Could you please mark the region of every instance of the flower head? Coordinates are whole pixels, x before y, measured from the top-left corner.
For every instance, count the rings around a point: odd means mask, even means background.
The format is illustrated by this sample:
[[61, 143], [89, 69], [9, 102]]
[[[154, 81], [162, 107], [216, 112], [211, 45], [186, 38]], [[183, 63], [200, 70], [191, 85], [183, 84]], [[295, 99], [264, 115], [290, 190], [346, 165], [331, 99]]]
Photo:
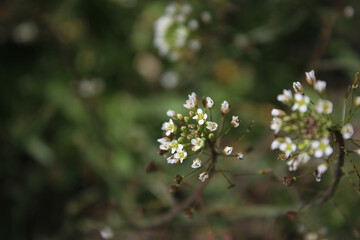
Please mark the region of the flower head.
[[346, 123], [342, 128], [341, 131], [343, 138], [346, 140], [351, 138], [354, 132], [352, 125], [350, 123]]
[[167, 112], [167, 116], [171, 118], [172, 118], [176, 117], [177, 113], [173, 110], [168, 110]]
[[215, 132], [218, 126], [219, 125], [215, 122], [208, 121], [207, 123], [206, 121], [206, 126], [207, 124], [206, 128], [213, 132], [214, 130]]
[[314, 155], [316, 158], [320, 158], [324, 156], [324, 155], [327, 156], [331, 155], [333, 151], [332, 147], [329, 144], [329, 139], [327, 138], [322, 138], [320, 141], [316, 140], [312, 141], [311, 146], [311, 147], [314, 151]]
[[181, 164], [183, 161], [187, 156], [187, 152], [183, 150], [180, 151], [176, 151], [178, 152], [174, 155], [174, 158], [178, 159], [180, 162]]
[[292, 92], [289, 90], [284, 89], [283, 92], [283, 94], [280, 94], [277, 96], [277, 100], [285, 104], [286, 104], [290, 103], [293, 99]]
[[223, 150], [224, 154], [226, 155], [230, 155], [232, 153], [233, 149], [233, 147], [226, 146]]
[[192, 150], [195, 152], [202, 148], [204, 145], [204, 140], [200, 138], [194, 138], [196, 139], [191, 139], [191, 144], [193, 145]]
[[317, 104], [316, 107], [316, 111], [321, 114], [331, 114], [333, 110], [333, 105], [331, 101], [325, 100], [320, 99]]
[[162, 127], [161, 129], [165, 131], [166, 131], [166, 136], [168, 136], [172, 133], [174, 133], [177, 129], [177, 127], [172, 120], [171, 118], [169, 121], [170, 122], [167, 122], [163, 123]]
[[178, 143], [178, 141], [176, 140], [172, 140], [170, 144], [171, 152], [171, 154], [175, 154], [173, 153], [178, 152], [182, 151], [183, 147], [183, 145]]
[[196, 107], [198, 102], [196, 94], [194, 92], [189, 95], [189, 98], [190, 99], [186, 100], [186, 104], [182, 105], [186, 108], [191, 110], [195, 108]]
[[321, 93], [325, 90], [326, 86], [326, 82], [321, 80], [317, 80], [314, 84], [313, 88], [314, 86], [314, 88], [317, 92]]
[[170, 149], [170, 147], [171, 143], [169, 138], [163, 137], [165, 138], [163, 138], [156, 140], [160, 143], [161, 143], [159, 147], [161, 150], [165, 150], [166, 151]]
[[279, 149], [283, 152], [284, 152], [286, 157], [289, 157], [291, 153], [295, 152], [297, 148], [297, 147], [292, 141], [289, 137], [285, 137], [285, 141], [279, 145]]
[[206, 97], [205, 103], [205, 107], [209, 109], [212, 109], [214, 105], [214, 101], [209, 97]]
[[200, 178], [201, 182], [204, 182], [209, 176], [209, 174], [205, 171], [203, 172], [199, 175], [199, 180]]
[[225, 99], [221, 105], [221, 111], [223, 114], [227, 114], [230, 110], [230, 105]]
[[191, 167], [193, 168], [197, 168], [201, 167], [201, 160], [198, 158], [197, 158], [193, 160], [193, 163]]
[[203, 112], [203, 110], [199, 108], [198, 110], [197, 108], [197, 112], [196, 115], [192, 118], [198, 121], [199, 125], [203, 125], [204, 124], [206, 119], [207, 119], [207, 114]]
[[238, 127], [240, 123], [239, 118], [238, 116], [232, 116], [232, 120], [231, 123], [236, 129]]
[[297, 110], [303, 113], [305, 113], [307, 110], [307, 106], [310, 102], [310, 98], [308, 96], [299, 94], [300, 93], [296, 93], [295, 96], [295, 103], [292, 108], [293, 111]]

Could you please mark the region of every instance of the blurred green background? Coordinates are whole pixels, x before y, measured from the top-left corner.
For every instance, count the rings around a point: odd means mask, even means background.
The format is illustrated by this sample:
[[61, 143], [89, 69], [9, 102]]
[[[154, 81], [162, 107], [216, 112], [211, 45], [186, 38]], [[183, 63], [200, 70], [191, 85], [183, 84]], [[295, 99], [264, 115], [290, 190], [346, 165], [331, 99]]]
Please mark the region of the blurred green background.
[[[268, 147], [273, 138], [269, 128], [271, 108], [277, 105], [276, 96], [285, 88], [290, 88], [294, 80], [305, 83], [304, 72], [315, 68], [319, 78], [328, 81], [329, 97], [336, 105], [336, 114], [340, 113], [345, 90], [360, 67], [360, 2], [356, 0], [294, 0], [242, 0], [238, 1], [220, 0], [190, 2], [196, 11], [210, 11], [212, 22], [200, 30], [202, 45], [200, 51], [173, 63], [159, 56], [153, 45], [153, 24], [163, 13], [168, 1], [112, 0], [5, 0], [0, 3], [0, 150], [1, 218], [0, 239], [102, 239], [99, 231], [108, 225], [114, 233], [113, 239], [303, 239], [310, 232], [327, 232], [327, 239], [356, 239], [356, 229], [360, 229], [359, 191], [355, 189], [359, 182], [354, 173], [342, 178], [338, 192], [332, 200], [322, 206], [300, 212], [293, 222], [283, 215], [288, 211], [296, 211], [302, 203], [310, 200], [323, 190], [331, 180], [331, 173], [327, 174], [320, 184], [315, 183], [312, 174], [302, 178], [290, 189], [277, 180], [288, 174], [285, 166]], [[182, 105], [193, 90], [199, 96], [211, 96], [219, 107], [222, 100], [228, 100], [232, 106], [232, 113], [240, 116], [243, 125], [228, 137], [229, 142], [244, 131], [251, 120], [255, 120], [254, 128], [238, 149], [254, 148], [243, 161], [235, 160], [221, 161], [221, 165], [237, 186], [231, 189], [221, 175], [214, 175], [205, 191], [200, 205], [191, 219], [182, 214], [166, 224], [152, 228], [138, 227], [153, 217], [165, 212], [186, 196], [200, 183], [195, 175], [189, 178], [185, 187], [175, 196], [168, 191], [176, 174], [186, 174], [190, 165], [180, 167], [168, 164], [158, 153], [157, 139], [161, 137], [161, 124], [168, 119], [165, 112], [170, 109], [185, 113]], [[258, 170], [272, 168], [275, 178], [257, 174]], [[149, 163], [153, 163], [158, 170], [147, 174], [145, 170]], [[359, 135], [360, 124], [358, 115], [353, 124]], [[175, 79], [169, 83], [164, 76], [170, 72]]]

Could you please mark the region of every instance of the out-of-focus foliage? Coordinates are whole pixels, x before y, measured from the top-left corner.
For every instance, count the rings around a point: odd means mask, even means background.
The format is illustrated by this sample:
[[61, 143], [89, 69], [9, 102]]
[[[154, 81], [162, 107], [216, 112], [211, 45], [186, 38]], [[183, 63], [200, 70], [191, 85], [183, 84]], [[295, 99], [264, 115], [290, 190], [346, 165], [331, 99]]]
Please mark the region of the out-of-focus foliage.
[[[328, 92], [333, 102], [340, 106], [346, 87], [360, 67], [360, 1], [322, 0], [235, 1], [221, 0], [189, 2], [199, 12], [207, 10], [211, 15], [211, 22], [201, 29], [201, 50], [175, 62], [159, 57], [153, 45], [153, 24], [163, 13], [168, 1], [110, 0], [77, 0], [55, 1], [33, 0], [5, 0], [0, 3], [0, 183], [1, 187], [0, 202], [1, 209], [0, 232], [1, 239], [101, 239], [100, 230], [107, 226], [112, 229], [115, 239], [302, 239], [310, 233], [327, 232], [328, 239], [353, 239], [360, 230], [358, 185], [360, 181], [353, 172], [343, 177], [335, 197], [326, 204], [297, 214], [294, 222], [289, 220], [295, 215], [284, 212], [299, 210], [300, 204], [309, 201], [326, 188], [331, 179], [329, 172], [318, 185], [310, 175], [299, 179], [293, 187], [287, 188], [278, 179], [289, 174], [281, 162], [270, 150], [272, 134], [269, 128], [270, 114], [278, 93], [295, 81], [304, 81], [304, 72], [316, 67], [318, 76], [329, 83]], [[164, 212], [189, 195], [198, 182], [196, 175], [187, 180], [188, 185], [175, 196], [168, 191], [176, 173], [186, 174], [190, 165], [175, 168], [157, 154], [161, 124], [168, 119], [165, 113], [169, 109], [184, 111], [181, 107], [192, 90], [200, 96], [211, 96], [218, 103], [225, 99], [232, 103], [232, 112], [243, 120], [237, 134], [243, 133], [250, 121], [255, 119], [255, 126], [239, 150], [252, 146], [254, 150], [242, 161], [224, 162], [222, 169], [230, 175], [236, 187], [227, 190], [228, 183], [219, 173], [211, 179], [192, 218], [188, 219], [182, 214], [166, 224], [151, 228], [140, 228], [151, 219]], [[158, 171], [146, 174], [145, 170], [151, 161]], [[353, 124], [359, 139], [360, 125], [354, 118]], [[270, 167], [274, 176], [257, 172]], [[359, 159], [354, 158], [355, 165], [360, 169]], [[341, 115], [341, 109], [337, 108], [334, 115]], [[352, 172], [352, 165], [344, 167]]]

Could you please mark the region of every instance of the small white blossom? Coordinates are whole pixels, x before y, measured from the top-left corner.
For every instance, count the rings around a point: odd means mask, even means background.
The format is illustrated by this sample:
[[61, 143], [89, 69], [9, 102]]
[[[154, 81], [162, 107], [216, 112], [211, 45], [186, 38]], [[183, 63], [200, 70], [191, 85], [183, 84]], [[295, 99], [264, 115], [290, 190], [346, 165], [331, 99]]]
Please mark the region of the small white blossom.
[[304, 89], [301, 83], [299, 82], [293, 82], [293, 88], [295, 93], [299, 93], [302, 94], [304, 93]]
[[214, 102], [210, 97], [206, 97], [206, 108], [210, 108], [209, 109], [213, 108], [214, 104]]
[[215, 122], [208, 121], [206, 124], [207, 125], [206, 128], [213, 132], [213, 131], [217, 131], [216, 130], [218, 126], [219, 125]]
[[105, 227], [99, 231], [102, 238], [105, 239], [112, 239], [114, 237], [114, 233], [110, 227], [107, 226]]
[[191, 167], [193, 168], [197, 168], [201, 167], [201, 160], [198, 158], [197, 158], [193, 160], [193, 163]]
[[172, 140], [170, 144], [171, 152], [171, 154], [174, 154], [176, 152], [182, 151], [183, 147], [183, 145], [178, 143], [178, 141], [176, 140]]
[[232, 120], [231, 123], [236, 129], [238, 127], [240, 123], [239, 118], [238, 116], [232, 116]]
[[192, 7], [188, 4], [184, 4], [181, 9], [181, 12], [185, 14], [189, 14], [192, 10]]
[[317, 104], [316, 107], [315, 106], [317, 112], [321, 114], [331, 114], [333, 110], [333, 105], [331, 101], [325, 100], [320, 99]]
[[325, 90], [326, 86], [326, 82], [321, 80], [317, 80], [314, 84], [313, 88], [318, 92], [321, 93]]
[[189, 39], [189, 45], [191, 49], [195, 51], [199, 51], [201, 48], [201, 42], [199, 40], [195, 39], [191, 39], [190, 41]]
[[287, 163], [289, 170], [290, 171], [296, 171], [300, 165], [300, 161], [299, 163], [298, 159], [294, 158], [291, 158]]
[[356, 107], [360, 107], [360, 96], [357, 96], [355, 99], [355, 103]]
[[175, 164], [179, 162], [179, 160], [177, 157], [176, 159], [174, 155], [171, 155], [171, 156], [167, 158], [167, 162], [170, 164]]
[[316, 78], [314, 70], [309, 71], [311, 72], [305, 72], [306, 77], [306, 81], [310, 84], [309, 85], [313, 86], [316, 81]]
[[175, 3], [172, 3], [168, 4], [165, 10], [168, 15], [173, 15], [175, 12], [177, 7]]
[[209, 176], [207, 172], [206, 171], [202, 172], [199, 176], [199, 180], [200, 178], [201, 182], [204, 182]]
[[204, 146], [204, 140], [200, 138], [194, 138], [196, 139], [191, 139], [191, 144], [195, 146], [192, 147], [192, 149], [194, 152], [200, 149]]
[[284, 89], [283, 92], [283, 94], [279, 94], [277, 97], [277, 100], [285, 104], [289, 103], [291, 102], [293, 98], [292, 96], [292, 92], [289, 90]]
[[351, 138], [354, 132], [353, 127], [350, 123], [348, 123], [344, 125], [341, 130], [341, 133], [344, 139], [346, 140]]
[[281, 117], [286, 115], [286, 114], [283, 110], [279, 109], [272, 109], [271, 114], [273, 117]]
[[193, 30], [197, 29], [199, 25], [198, 21], [195, 19], [191, 19], [188, 24], [189, 28]]
[[276, 139], [272, 142], [271, 147], [271, 149], [274, 150], [279, 148], [281, 143], [282, 143], [282, 141], [278, 141], [281, 139]]
[[241, 152], [237, 154], [238, 157], [241, 161], [244, 157], [244, 154]]
[[162, 127], [161, 129], [165, 131], [166, 131], [166, 136], [169, 136], [170, 134], [175, 132], [177, 128], [176, 124], [173, 123], [172, 119], [170, 119], [169, 122], [167, 122], [163, 123]]
[[163, 137], [165, 138], [163, 138], [156, 140], [160, 143], [162, 144], [158, 147], [162, 150], [165, 150], [166, 151], [170, 149], [170, 145], [171, 143], [169, 138]]
[[285, 137], [285, 142], [281, 143], [279, 147], [279, 149], [283, 152], [284, 152], [286, 157], [289, 157], [291, 153], [295, 152], [297, 148], [296, 143], [295, 145], [289, 137]]
[[210, 13], [207, 11], [203, 11], [201, 14], [201, 19], [204, 23], [208, 23], [210, 22], [212, 18]]
[[282, 120], [280, 118], [274, 117], [271, 123], [271, 124], [270, 128], [275, 131], [273, 132], [276, 134], [278, 134], [279, 130], [280, 131], [282, 124]]
[[301, 164], [306, 164], [311, 158], [309, 154], [305, 152], [303, 152], [298, 155], [298, 160], [299, 160]]
[[179, 151], [177, 151], [177, 153], [173, 156], [180, 161], [181, 164], [183, 161], [187, 156], [187, 152], [183, 150]]
[[360, 148], [358, 149], [357, 150], [356, 148], [355, 153], [360, 156]]
[[233, 149], [233, 147], [226, 146], [223, 150], [224, 154], [226, 155], [230, 155], [232, 153]]
[[173, 110], [168, 110], [167, 112], [167, 116], [173, 118], [178, 114]]
[[295, 96], [295, 103], [292, 107], [292, 108], [293, 111], [297, 110], [303, 113], [305, 113], [307, 110], [307, 106], [310, 102], [310, 98], [308, 96], [299, 94], [300, 93], [296, 93]]
[[183, 105], [185, 108], [190, 109], [190, 110], [195, 108], [197, 105], [197, 97], [195, 93], [193, 91], [193, 93], [189, 95], [189, 99], [187, 101], [186, 99], [186, 104]]
[[227, 114], [230, 110], [230, 105], [225, 99], [221, 105], [221, 111], [223, 114]]
[[328, 167], [326, 163], [323, 163], [319, 165], [318, 166], [314, 173], [317, 182], [320, 182], [322, 177], [326, 171], [327, 171]]
[[199, 108], [198, 110], [197, 108], [197, 112], [196, 115], [192, 118], [198, 121], [199, 125], [203, 125], [204, 124], [206, 119], [207, 119], [207, 114], [203, 112], [203, 110]]
[[327, 138], [322, 138], [320, 141], [316, 140], [312, 141], [311, 146], [311, 147], [314, 151], [314, 155], [316, 158], [320, 158], [324, 156], [324, 155], [327, 156], [331, 155], [333, 151], [332, 147], [329, 144], [329, 139]]

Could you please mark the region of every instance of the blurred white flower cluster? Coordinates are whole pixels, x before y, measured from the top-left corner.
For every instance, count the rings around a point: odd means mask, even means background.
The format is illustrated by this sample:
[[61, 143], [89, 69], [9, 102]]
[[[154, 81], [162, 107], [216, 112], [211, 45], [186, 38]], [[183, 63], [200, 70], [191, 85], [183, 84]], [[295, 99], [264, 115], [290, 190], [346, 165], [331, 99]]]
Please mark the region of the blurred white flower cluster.
[[[205, 155], [209, 156], [215, 151], [217, 155], [229, 156], [236, 157], [240, 159], [244, 157], [243, 153], [239, 153], [235, 155], [231, 155], [233, 151], [233, 147], [229, 146], [225, 146], [222, 150], [220, 147], [220, 140], [228, 131], [220, 138], [222, 127], [216, 138], [215, 134], [218, 128], [218, 123], [212, 120], [212, 110], [215, 105], [214, 101], [209, 97], [203, 98], [202, 103], [203, 107], [199, 106], [197, 95], [193, 92], [187, 97], [189, 97], [183, 105], [189, 112], [188, 116], [185, 116], [172, 110], [167, 110], [167, 116], [170, 117], [169, 121], [164, 123], [161, 128], [164, 132], [164, 136], [157, 140], [160, 144], [160, 153], [166, 157], [168, 163], [172, 164], [183, 163], [185, 160], [194, 156], [191, 167], [195, 169], [201, 168], [205, 165], [210, 163], [211, 159], [203, 163], [201, 157], [205, 150], [210, 150], [210, 153], [206, 152]], [[220, 110], [223, 116], [223, 121], [225, 121], [225, 116], [230, 110], [230, 105], [226, 100], [221, 105]], [[240, 122], [238, 116], [232, 116], [231, 126], [228, 130], [234, 127], [237, 128]], [[209, 176], [208, 171], [203, 171], [199, 176], [200, 181], [205, 181]]]
[[336, 139], [333, 133], [336, 129], [341, 132], [343, 139], [350, 139], [354, 132], [351, 124], [345, 121], [337, 125], [333, 123], [331, 115], [333, 111], [333, 103], [325, 98], [326, 82], [321, 80], [317, 80], [314, 71], [306, 72], [306, 80], [318, 94], [317, 100], [313, 100], [304, 93], [304, 89], [300, 82], [293, 82], [293, 91], [284, 89], [282, 94], [278, 95], [277, 100], [288, 106], [292, 111], [288, 114], [280, 109], [273, 109], [271, 114], [273, 118], [270, 127], [274, 132], [276, 137], [270, 146], [273, 150], [278, 149], [284, 153], [280, 158], [287, 161], [289, 171], [296, 171], [300, 166], [305, 164], [313, 158], [323, 159], [314, 172], [317, 182], [321, 181], [321, 177], [326, 171], [328, 167], [327, 159], [333, 154]]
[[[172, 61], [178, 60], [181, 56], [185, 48], [189, 48], [197, 52], [201, 47], [201, 43], [196, 36], [196, 32], [201, 22], [192, 15], [193, 10], [190, 4], [173, 3], [173, 2], [166, 7], [165, 14], [157, 19], [154, 25], [154, 44], [160, 55], [166, 57]], [[200, 17], [202, 23], [209, 23], [211, 20], [211, 15], [207, 12], [203, 12]]]

